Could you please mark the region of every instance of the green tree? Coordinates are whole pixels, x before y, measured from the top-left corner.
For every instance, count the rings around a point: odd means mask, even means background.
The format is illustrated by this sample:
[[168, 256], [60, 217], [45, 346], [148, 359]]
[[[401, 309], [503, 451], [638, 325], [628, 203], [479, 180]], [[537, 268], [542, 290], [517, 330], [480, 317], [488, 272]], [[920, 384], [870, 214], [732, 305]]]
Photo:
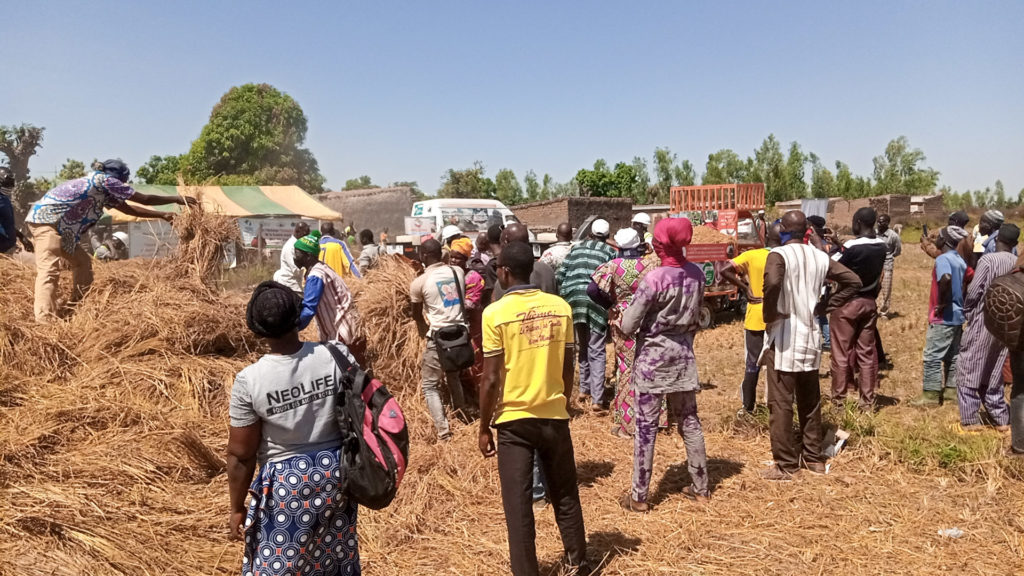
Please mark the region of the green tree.
[[308, 191], [317, 192], [322, 190], [324, 181], [313, 154], [303, 146], [307, 130], [307, 119], [298, 103], [288, 95], [267, 84], [244, 84], [230, 89], [213, 108], [209, 121], [191, 147], [183, 166], [186, 179], [192, 182], [214, 181], [247, 184], [297, 185]]
[[654, 155], [655, 185], [657, 191], [657, 195], [656, 199], [659, 201], [667, 201], [670, 189], [673, 184], [675, 166], [677, 159], [677, 155], [670, 152], [668, 148], [655, 147]]
[[6, 164], [13, 174], [15, 181], [15, 186], [11, 194], [16, 221], [21, 222], [28, 210], [28, 206], [48, 190], [34, 187], [29, 180], [30, 171], [28, 166], [30, 158], [35, 155], [42, 142], [45, 128], [27, 124], [0, 126], [0, 151], [6, 158]]
[[485, 169], [483, 164], [477, 160], [470, 169], [459, 170], [449, 169], [442, 177], [442, 184], [438, 191], [437, 196], [441, 198], [458, 198], [491, 199], [496, 198], [496, 187], [495, 182], [485, 176]]
[[576, 174], [575, 179], [578, 184], [581, 195], [588, 197], [607, 197], [612, 195], [611, 192], [615, 184], [613, 174], [608, 168], [607, 162], [603, 159], [598, 159], [594, 164], [592, 170], [580, 169]]
[[158, 185], [177, 185], [179, 176], [181, 172], [181, 165], [184, 155], [173, 155], [161, 156], [153, 155], [147, 162], [139, 167], [136, 172], [136, 177], [145, 184]]
[[86, 168], [84, 163], [78, 160], [68, 158], [62, 166], [57, 176], [58, 181], [62, 182], [83, 177], [86, 175]]
[[749, 169], [748, 163], [742, 160], [737, 153], [729, 149], [723, 149], [709, 155], [702, 180], [702, 184], [721, 184], [746, 182]]
[[541, 195], [541, 199], [546, 200], [551, 199], [553, 196], [552, 188], [554, 184], [553, 178], [549, 174], [545, 173], [542, 180]]
[[1020, 204], [1024, 204], [1024, 188], [1022, 188], [1019, 192], [1017, 198], [1017, 203]]
[[765, 183], [766, 203], [773, 204], [783, 199], [785, 191], [785, 157], [782, 151], [780, 142], [775, 138], [774, 134], [769, 134], [760, 147], [754, 152], [753, 169], [751, 176], [751, 181]]
[[692, 163], [688, 160], [682, 160], [679, 164], [675, 165], [672, 170], [674, 184], [678, 186], [693, 186], [696, 182], [696, 172]]
[[[634, 165], [620, 162], [615, 165], [612, 174], [612, 186], [609, 192], [611, 197], [632, 198], [635, 202], [637, 198], [632, 195], [641, 187], [641, 179]], [[646, 185], [644, 185], [641, 193], [643, 197], [646, 197]]]
[[550, 198], [578, 197], [583, 195], [579, 184], [575, 177], [566, 182], [562, 183], [554, 182], [551, 185], [550, 190], [551, 194]]
[[784, 168], [780, 199], [784, 200], [799, 199], [807, 196], [807, 185], [805, 179], [805, 165], [809, 158], [804, 154], [798, 143], [794, 141], [790, 145]]
[[873, 192], [877, 195], [893, 194], [922, 195], [931, 193], [937, 185], [940, 172], [922, 166], [926, 160], [924, 153], [918, 148], [911, 148], [909, 141], [905, 136], [901, 136], [889, 142], [883, 155], [877, 156], [873, 159], [875, 188]]
[[950, 189], [941, 192], [943, 196], [943, 205], [946, 210], [951, 212], [961, 209], [961, 195]]
[[523, 190], [514, 173], [511, 169], [505, 168], [498, 171], [494, 178], [495, 192], [498, 200], [507, 206], [512, 206], [523, 202]]
[[524, 185], [526, 200], [528, 202], [534, 202], [540, 200], [542, 197], [542, 189], [536, 174], [533, 170], [528, 170], [524, 178]]
[[866, 178], [853, 175], [848, 165], [838, 160], [835, 164], [836, 168], [835, 183], [836, 195], [848, 199], [867, 197], [871, 195], [871, 182]]
[[635, 203], [642, 204], [650, 202], [649, 192], [650, 184], [650, 175], [647, 163], [645, 159], [636, 155], [633, 159], [631, 166], [635, 176], [629, 195]]
[[961, 203], [960, 207], [965, 210], [974, 207], [975, 203], [973, 195], [970, 190], [965, 190], [961, 195]]
[[374, 184], [368, 175], [362, 175], [356, 178], [346, 180], [343, 190], [354, 190], [367, 189], [380, 188], [380, 186]]
[[836, 195], [836, 181], [831, 171], [821, 164], [820, 159], [816, 154], [812, 153], [810, 155], [812, 166], [811, 196], [815, 198], [830, 198]]
[[1006, 196], [1004, 186], [1001, 180], [996, 180], [994, 188], [993, 202], [995, 206], [1000, 209], [1006, 209], [1009, 205]]
[[974, 202], [975, 206], [983, 208], [990, 208], [994, 207], [993, 200], [994, 199], [991, 187], [986, 187], [983, 191], [981, 190], [974, 192]]

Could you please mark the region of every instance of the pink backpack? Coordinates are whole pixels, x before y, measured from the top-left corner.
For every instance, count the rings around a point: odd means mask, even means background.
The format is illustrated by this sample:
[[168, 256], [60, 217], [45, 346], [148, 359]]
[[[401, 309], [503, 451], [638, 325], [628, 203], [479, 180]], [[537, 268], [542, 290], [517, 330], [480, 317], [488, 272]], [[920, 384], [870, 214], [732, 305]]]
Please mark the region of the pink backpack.
[[343, 374], [338, 402], [337, 418], [342, 434], [342, 450], [341, 461], [344, 490], [357, 504], [378, 510], [388, 506], [394, 498], [407, 466], [409, 439], [405, 418], [399, 405], [383, 384], [353, 364], [334, 345], [327, 346]]

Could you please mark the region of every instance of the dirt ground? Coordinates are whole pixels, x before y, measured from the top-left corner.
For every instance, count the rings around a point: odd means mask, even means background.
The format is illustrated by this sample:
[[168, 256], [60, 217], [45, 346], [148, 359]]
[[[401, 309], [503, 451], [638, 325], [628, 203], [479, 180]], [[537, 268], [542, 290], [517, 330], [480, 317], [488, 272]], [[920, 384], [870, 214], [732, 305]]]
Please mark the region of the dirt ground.
[[[849, 448], [833, 461], [830, 475], [781, 484], [766, 483], [757, 476], [771, 458], [764, 411], [750, 421], [736, 420], [743, 363], [742, 323], [730, 318], [698, 336], [696, 348], [703, 387], [698, 402], [707, 442], [713, 499], [707, 507], [690, 503], [680, 492], [689, 482], [679, 436], [659, 435], [652, 487], [652, 513], [628, 514], [616, 502], [630, 486], [632, 443], [609, 435], [610, 419], [583, 413], [573, 419], [572, 428], [590, 556], [605, 575], [702, 574], [1024, 574], [1024, 465], [1003, 456], [1008, 439], [994, 432], [962, 437], [951, 430], [957, 419], [956, 406], [920, 410], [904, 404], [919, 392], [930, 262], [915, 246], [908, 246], [896, 269], [894, 307], [899, 317], [881, 322], [881, 335], [896, 367], [881, 380], [882, 408], [875, 418], [828, 410], [827, 420], [855, 433]], [[158, 320], [145, 311], [151, 300], [167, 301], [170, 292], [145, 295], [137, 287], [147, 273], [135, 268], [109, 268], [98, 276], [99, 294], [67, 327], [42, 332], [31, 324], [31, 270], [8, 267], [0, 282], [0, 357], [22, 362], [0, 366], [0, 574], [238, 574], [242, 547], [225, 539], [229, 500], [221, 456], [226, 447], [227, 399], [232, 375], [255, 355], [238, 342], [245, 295], [231, 293], [188, 315], [181, 312], [198, 305], [179, 296]], [[358, 525], [363, 568], [367, 576], [508, 574], [507, 542], [494, 459], [482, 459], [476, 447], [476, 425], [455, 424], [453, 442], [438, 446], [415, 382], [387, 383], [398, 392], [412, 429], [411, 464], [395, 503], [383, 512], [361, 510]], [[537, 514], [537, 546], [543, 574], [557, 575], [561, 545], [550, 506]], [[228, 318], [221, 337], [194, 323], [219, 310]], [[201, 336], [212, 350], [233, 350], [230, 358], [192, 349]], [[938, 535], [947, 528], [960, 528], [959, 539]]]
[[[573, 419], [572, 429], [591, 559], [601, 561], [605, 575], [696, 574], [937, 574], [942, 573], [1007, 574], [1024, 572], [1021, 469], [1001, 456], [1007, 440], [994, 432], [963, 440], [950, 431], [958, 416], [953, 404], [922, 411], [903, 404], [920, 392], [930, 261], [911, 245], [896, 265], [894, 309], [900, 316], [881, 322], [881, 335], [896, 368], [885, 373], [881, 385], [883, 407], [875, 418], [844, 417], [858, 435], [822, 478], [805, 475], [793, 483], [769, 484], [757, 476], [771, 458], [764, 417], [752, 424], [737, 422], [738, 389], [743, 369], [742, 323], [732, 320], [699, 335], [696, 347], [702, 383], [699, 406], [706, 437], [713, 501], [706, 507], [689, 502], [679, 491], [689, 483], [683, 447], [677, 435], [659, 435], [652, 487], [653, 511], [645, 515], [627, 514], [616, 502], [631, 484], [631, 442], [610, 436], [610, 419], [584, 414]], [[450, 445], [413, 444], [409, 470], [398, 503], [386, 511], [360, 513], [363, 567], [367, 574], [507, 574], [507, 543], [494, 460], [485, 460], [477, 454], [475, 426], [461, 426]], [[537, 514], [537, 547], [543, 570], [556, 575], [561, 546], [550, 506]], [[942, 456], [963, 442], [973, 448], [958, 457]], [[957, 539], [940, 536], [937, 531], [957, 527], [965, 533]], [[429, 438], [429, 429], [413, 431], [418, 438]], [[845, 415], [830, 413], [829, 420], [838, 423]], [[827, 394], [829, 379], [822, 378], [822, 390]]]

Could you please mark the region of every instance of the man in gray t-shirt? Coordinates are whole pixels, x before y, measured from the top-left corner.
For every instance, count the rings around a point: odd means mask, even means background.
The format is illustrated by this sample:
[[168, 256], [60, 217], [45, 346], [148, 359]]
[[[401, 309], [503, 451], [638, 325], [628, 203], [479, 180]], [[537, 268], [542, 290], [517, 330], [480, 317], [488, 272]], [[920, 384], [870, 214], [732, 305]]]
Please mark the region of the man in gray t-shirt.
[[[270, 460], [284, 459], [309, 452], [338, 446], [341, 438], [335, 415], [336, 397], [341, 373], [330, 351], [324, 345], [306, 342], [297, 353], [289, 355], [265, 355], [238, 373], [231, 391], [230, 422], [231, 427], [243, 427], [262, 422], [262, 437], [257, 455], [260, 467]], [[337, 347], [348, 355], [347, 349], [343, 345]], [[355, 364], [354, 359], [349, 355], [350, 361]]]

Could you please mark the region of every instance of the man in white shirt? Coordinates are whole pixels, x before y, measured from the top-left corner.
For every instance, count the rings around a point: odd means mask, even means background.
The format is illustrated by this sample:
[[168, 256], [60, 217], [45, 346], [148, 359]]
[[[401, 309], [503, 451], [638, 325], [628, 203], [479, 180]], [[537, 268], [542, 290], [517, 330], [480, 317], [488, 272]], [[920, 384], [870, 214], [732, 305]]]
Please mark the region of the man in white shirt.
[[280, 266], [273, 276], [273, 280], [287, 287], [298, 294], [302, 295], [303, 291], [302, 283], [303, 271], [294, 264], [295, 251], [295, 242], [310, 233], [309, 225], [305, 222], [301, 221], [295, 225], [293, 234], [285, 243], [282, 248], [280, 256]]
[[440, 390], [443, 379], [447, 382], [454, 410], [464, 410], [465, 404], [461, 382], [458, 372], [444, 372], [433, 336], [436, 329], [457, 324], [465, 324], [462, 288], [465, 282], [464, 271], [458, 267], [445, 265], [442, 261], [442, 251], [440, 242], [432, 239], [424, 242], [420, 247], [421, 259], [425, 267], [423, 274], [414, 279], [410, 287], [410, 300], [412, 304], [412, 314], [421, 336], [426, 338], [427, 342], [421, 367], [422, 387], [428, 410], [434, 423], [440, 441], [447, 441], [452, 437], [441, 398]]

